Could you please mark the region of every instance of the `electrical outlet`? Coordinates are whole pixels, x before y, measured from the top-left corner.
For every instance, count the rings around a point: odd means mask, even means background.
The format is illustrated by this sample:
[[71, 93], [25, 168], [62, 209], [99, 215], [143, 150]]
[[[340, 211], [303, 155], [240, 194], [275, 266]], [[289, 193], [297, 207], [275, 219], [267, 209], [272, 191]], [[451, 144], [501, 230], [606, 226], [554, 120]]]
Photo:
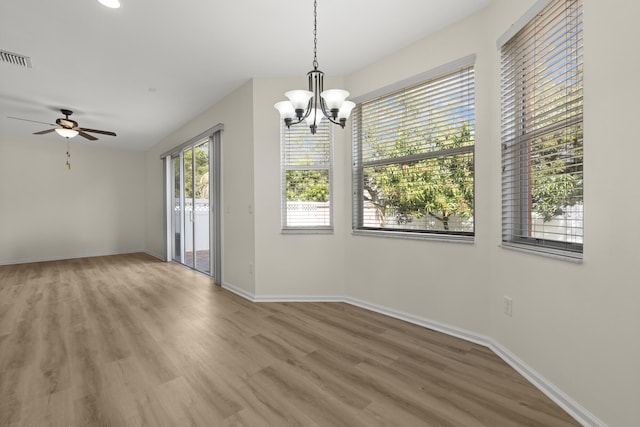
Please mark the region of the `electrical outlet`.
[[253, 274], [254, 272], [254, 268], [253, 263], [249, 263], [249, 274]]
[[505, 295], [504, 298], [504, 312], [506, 316], [512, 317], [513, 315], [513, 299], [510, 297]]

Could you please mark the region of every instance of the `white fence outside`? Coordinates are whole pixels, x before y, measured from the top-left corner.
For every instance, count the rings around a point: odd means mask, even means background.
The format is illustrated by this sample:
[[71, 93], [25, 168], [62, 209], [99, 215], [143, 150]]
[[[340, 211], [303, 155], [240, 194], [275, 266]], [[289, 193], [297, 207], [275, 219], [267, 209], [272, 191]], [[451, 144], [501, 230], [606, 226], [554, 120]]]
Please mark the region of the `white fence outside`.
[[[185, 224], [184, 243], [185, 251], [191, 252], [193, 245], [193, 223], [195, 222], [196, 236], [195, 234], [196, 251], [205, 250], [209, 249], [209, 199], [195, 199], [195, 211], [193, 208], [192, 200], [188, 199], [185, 202]], [[174, 199], [174, 224], [176, 232], [181, 229], [180, 218], [180, 203], [179, 199]]]
[[[446, 231], [443, 222], [431, 216], [426, 215], [421, 218], [410, 217], [410, 221], [403, 223], [399, 222], [397, 217], [388, 211], [383, 219], [373, 203], [369, 201], [365, 201], [363, 207], [363, 226], [368, 227], [380, 227], [401, 229], [410, 230], [421, 230]], [[448, 225], [450, 231], [455, 231], [474, 232], [474, 222], [473, 218], [466, 219], [455, 215], [449, 216]]]
[[583, 210], [584, 208], [582, 204], [577, 204], [572, 206], [563, 207], [564, 215], [556, 217], [550, 221], [545, 223], [541, 215], [532, 212], [532, 237], [536, 238], [583, 244]]
[[328, 202], [287, 201], [286, 206], [286, 225], [289, 227], [303, 227], [326, 226], [330, 226], [330, 203]]
[[[532, 237], [560, 241], [576, 243], [583, 243], [583, 204], [563, 208], [565, 214], [545, 223], [540, 215], [532, 213]], [[289, 201], [286, 206], [287, 212], [287, 226], [291, 227], [330, 226], [330, 204], [326, 202], [313, 202]], [[415, 218], [406, 223], [399, 223], [395, 215], [386, 215], [383, 222], [376, 207], [370, 202], [364, 202], [363, 223], [364, 227], [380, 227], [382, 223], [386, 228], [393, 228], [413, 230], [432, 230], [445, 231], [442, 221], [427, 215], [419, 219]], [[454, 215], [449, 218], [449, 230], [456, 231], [465, 231], [472, 232], [474, 228], [474, 218], [465, 219]], [[198, 218], [198, 203], [196, 203], [196, 218]], [[208, 203], [206, 206], [208, 218]], [[208, 222], [206, 228], [208, 233]]]

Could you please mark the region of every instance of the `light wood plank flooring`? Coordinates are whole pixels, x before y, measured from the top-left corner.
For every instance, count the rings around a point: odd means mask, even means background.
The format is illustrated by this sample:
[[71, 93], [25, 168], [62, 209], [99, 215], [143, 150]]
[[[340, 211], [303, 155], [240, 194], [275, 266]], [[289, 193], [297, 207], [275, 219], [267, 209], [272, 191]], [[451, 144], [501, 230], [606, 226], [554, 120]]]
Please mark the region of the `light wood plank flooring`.
[[420, 327], [340, 303], [251, 303], [218, 287], [205, 276], [175, 264], [161, 262], [142, 253], [0, 267], [0, 426], [457, 426], [577, 426], [573, 420], [488, 349]]

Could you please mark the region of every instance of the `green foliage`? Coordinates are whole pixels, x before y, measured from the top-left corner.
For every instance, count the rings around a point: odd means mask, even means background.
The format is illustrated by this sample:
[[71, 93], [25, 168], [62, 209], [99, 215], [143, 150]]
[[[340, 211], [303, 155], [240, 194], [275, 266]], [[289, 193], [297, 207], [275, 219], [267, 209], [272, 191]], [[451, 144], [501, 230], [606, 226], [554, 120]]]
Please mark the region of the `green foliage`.
[[[196, 178], [195, 194], [196, 198], [208, 198], [209, 194], [209, 157], [208, 144], [197, 145], [194, 150], [188, 150], [184, 152], [184, 167], [185, 189], [185, 198], [192, 198], [194, 194], [193, 181], [193, 154], [195, 150]], [[180, 182], [179, 159], [174, 159], [174, 170], [175, 176], [174, 191], [175, 197], [180, 197]]]
[[325, 202], [329, 202], [329, 175], [327, 170], [288, 170], [286, 173], [286, 187], [287, 201], [302, 201]]
[[531, 201], [532, 211], [542, 216], [544, 222], [548, 222], [558, 216], [565, 214], [565, 209], [583, 201], [582, 182], [583, 171], [582, 156], [582, 131], [580, 127], [566, 129], [559, 133], [541, 137], [531, 143], [530, 153], [531, 163]]
[[[400, 224], [411, 222], [415, 218], [421, 218], [428, 215], [442, 223], [445, 230], [449, 230], [449, 221], [453, 214], [465, 219], [473, 216], [474, 200], [473, 176], [474, 170], [473, 153], [460, 153], [445, 156], [380, 166], [365, 168], [364, 175], [365, 200], [371, 201], [378, 211], [378, 217], [382, 222], [388, 210], [393, 213]], [[434, 150], [459, 148], [472, 145], [473, 141], [469, 123], [465, 122], [457, 129], [452, 129], [445, 135], [425, 135], [427, 140], [416, 144], [416, 138], [411, 138], [409, 143], [401, 137], [394, 142], [392, 157], [400, 158], [420, 153], [419, 148], [430, 147]]]

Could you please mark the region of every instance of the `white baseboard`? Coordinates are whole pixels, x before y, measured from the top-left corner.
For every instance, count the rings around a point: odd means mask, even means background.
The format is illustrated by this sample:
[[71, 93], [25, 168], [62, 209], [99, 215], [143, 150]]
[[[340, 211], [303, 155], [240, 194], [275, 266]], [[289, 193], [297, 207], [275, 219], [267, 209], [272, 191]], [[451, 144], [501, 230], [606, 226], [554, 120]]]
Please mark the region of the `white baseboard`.
[[257, 296], [228, 284], [222, 284], [224, 288], [236, 294], [253, 302], [342, 302], [395, 318], [471, 342], [488, 348], [504, 361], [518, 372], [555, 403], [562, 408], [579, 423], [586, 427], [607, 427], [607, 425], [552, 383], [499, 343], [489, 337], [461, 328], [399, 311], [386, 307], [349, 297], [333, 296], [296, 296], [292, 295], [282, 296]]
[[607, 425], [552, 383], [492, 338], [460, 328], [398, 311], [352, 298], [346, 297], [344, 302], [404, 321], [431, 329], [477, 344], [487, 347], [505, 362], [518, 372], [537, 388], [576, 420], [584, 426], [593, 427], [607, 427]]
[[353, 298], [347, 297], [342, 299], [346, 303], [391, 317], [395, 318], [430, 329], [474, 343], [482, 346], [489, 347], [492, 340], [485, 336], [460, 328], [417, 316], [412, 315], [385, 307]]
[[244, 290], [233, 285], [223, 281], [221, 285], [221, 287], [235, 294], [252, 302], [257, 302], [253, 294]]
[[58, 261], [72, 259], [106, 256], [121, 255], [145, 252], [145, 251], [141, 249], [139, 250], [130, 250], [119, 252], [99, 252], [70, 255], [47, 257], [30, 258], [26, 259], [10, 260], [0, 260], [0, 265], [10, 265], [43, 262]]
[[295, 296], [277, 295], [275, 296], [260, 296], [255, 298], [255, 302], [344, 302], [344, 297], [336, 296], [316, 296], [312, 295], [302, 296]]
[[162, 261], [167, 261], [164, 255], [157, 253], [153, 251], [146, 250], [143, 252], [149, 255]]
[[602, 421], [552, 383], [545, 378], [499, 343], [493, 340], [488, 347], [497, 355], [525, 378], [555, 403], [562, 408], [577, 421], [584, 426], [595, 427], [607, 427], [607, 424]]
[[264, 295], [256, 296], [246, 291], [224, 281], [221, 286], [225, 289], [242, 297], [253, 302], [332, 302], [344, 302], [344, 297], [338, 296], [317, 296], [309, 295], [311, 296], [289, 295], [276, 295], [272, 296], [268, 295]]

